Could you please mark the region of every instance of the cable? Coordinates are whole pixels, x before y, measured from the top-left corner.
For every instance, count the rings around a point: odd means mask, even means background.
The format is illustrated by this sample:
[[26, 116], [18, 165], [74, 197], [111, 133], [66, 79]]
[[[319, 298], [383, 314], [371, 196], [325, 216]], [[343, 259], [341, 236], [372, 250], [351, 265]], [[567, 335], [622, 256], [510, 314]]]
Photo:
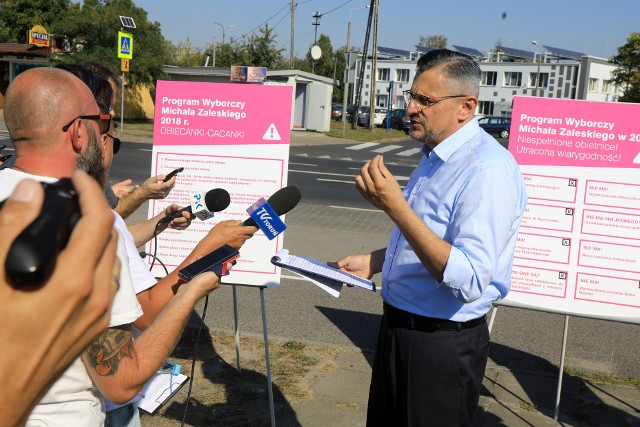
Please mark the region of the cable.
[[153, 246], [154, 248], [152, 257], [152, 261], [151, 265], [149, 268], [150, 272], [151, 271], [155, 264], [157, 258], [156, 256], [158, 243], [157, 245], [158, 226], [159, 228], [160, 221], [158, 221], [155, 226], [153, 234], [154, 242]]
[[347, 0], [347, 1], [333, 9], [327, 12], [321, 14], [321, 16], [326, 15], [335, 11], [343, 7], [352, 1], [353, 0]]
[[192, 390], [193, 381], [194, 375], [197, 352], [197, 348], [201, 331], [204, 324], [205, 315], [208, 304], [208, 299], [209, 295], [206, 295], [205, 300], [203, 311], [200, 324], [198, 330], [194, 347], [194, 351], [192, 361], [190, 377], [188, 393], [185, 403], [185, 408], [182, 420], [181, 427], [184, 427], [186, 417]]
[[247, 32], [240, 37], [243, 38], [252, 33], [256, 30], [260, 28], [265, 24], [267, 23], [284, 9], [290, 6], [290, 2], [286, 2], [285, 5], [274, 14], [270, 17], [257, 26]]
[[157, 260], [159, 264], [163, 267], [164, 270], [166, 275], [170, 275], [169, 274], [168, 270], [165, 264], [158, 258], [152, 254], [147, 253], [143, 251], [138, 253], [140, 254], [141, 258], [143, 258], [147, 256], [152, 257], [154, 260], [155, 261]]

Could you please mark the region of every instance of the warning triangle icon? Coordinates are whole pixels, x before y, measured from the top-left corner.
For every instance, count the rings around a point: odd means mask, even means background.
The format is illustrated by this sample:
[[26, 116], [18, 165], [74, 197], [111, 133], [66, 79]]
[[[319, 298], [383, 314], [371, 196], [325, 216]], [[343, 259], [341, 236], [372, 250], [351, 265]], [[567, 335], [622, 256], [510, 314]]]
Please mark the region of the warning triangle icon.
[[269, 127], [263, 136], [263, 140], [281, 140], [281, 138], [276, 128], [274, 123], [271, 123]]

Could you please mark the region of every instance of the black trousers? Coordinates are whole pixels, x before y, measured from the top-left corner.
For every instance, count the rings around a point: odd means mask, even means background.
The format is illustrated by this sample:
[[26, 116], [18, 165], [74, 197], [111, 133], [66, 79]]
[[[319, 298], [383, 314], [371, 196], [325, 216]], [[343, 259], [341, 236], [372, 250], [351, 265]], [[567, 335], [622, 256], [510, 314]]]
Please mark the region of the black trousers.
[[470, 425], [478, 403], [488, 356], [489, 334], [486, 322], [474, 322], [472, 326], [465, 329], [447, 329], [420, 327], [413, 329], [413, 323], [399, 322], [386, 312], [381, 322], [374, 360], [368, 405], [367, 427], [413, 426], [454, 427]]

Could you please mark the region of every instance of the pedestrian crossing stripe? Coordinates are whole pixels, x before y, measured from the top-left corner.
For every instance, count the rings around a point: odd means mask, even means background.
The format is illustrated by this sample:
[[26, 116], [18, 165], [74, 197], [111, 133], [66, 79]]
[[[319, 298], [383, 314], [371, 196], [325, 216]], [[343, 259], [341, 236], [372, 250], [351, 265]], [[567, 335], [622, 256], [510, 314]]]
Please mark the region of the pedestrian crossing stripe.
[[378, 153], [383, 153], [394, 150], [400, 148], [402, 148], [402, 146], [396, 145], [386, 145], [371, 151]]
[[361, 150], [366, 148], [373, 147], [379, 145], [378, 143], [367, 142], [354, 146], [346, 147], [346, 149], [351, 150]]

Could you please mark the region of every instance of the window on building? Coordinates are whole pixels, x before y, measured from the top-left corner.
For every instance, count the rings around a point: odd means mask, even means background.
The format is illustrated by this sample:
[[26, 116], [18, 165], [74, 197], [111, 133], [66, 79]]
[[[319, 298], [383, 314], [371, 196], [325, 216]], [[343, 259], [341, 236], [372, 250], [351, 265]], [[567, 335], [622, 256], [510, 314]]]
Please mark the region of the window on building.
[[522, 84], [522, 73], [520, 72], [505, 72], [504, 75], [504, 81], [503, 86], [510, 87], [520, 87]]
[[380, 81], [389, 81], [390, 79], [390, 69], [386, 68], [381, 68], [377, 69], [377, 80]]
[[494, 109], [494, 102], [492, 101], [479, 101], [478, 106], [478, 114], [483, 115], [493, 115]]
[[497, 81], [497, 72], [493, 71], [483, 71], [481, 77], [480, 85], [492, 86], [495, 86]]
[[375, 106], [380, 107], [387, 107], [388, 99], [388, 95], [386, 94], [376, 94], [375, 97]]
[[537, 79], [538, 75], [536, 71], [535, 73], [530, 73], [529, 80], [530, 84], [529, 86], [533, 88], [537, 87], [542, 88], [547, 88], [549, 79], [549, 74], [547, 73], [540, 73], [540, 83], [538, 87], [537, 84]]
[[609, 80], [603, 80], [602, 85], [602, 92], [605, 93], [609, 93], [611, 89], [611, 81]]
[[598, 79], [593, 78], [589, 78], [588, 89], [589, 92], [593, 92], [597, 91], [598, 85]]
[[405, 101], [404, 96], [397, 96], [396, 99], [395, 106], [397, 109], [400, 108], [406, 108], [407, 106]]
[[410, 70], [408, 69], [396, 69], [396, 82], [408, 82], [409, 80]]

